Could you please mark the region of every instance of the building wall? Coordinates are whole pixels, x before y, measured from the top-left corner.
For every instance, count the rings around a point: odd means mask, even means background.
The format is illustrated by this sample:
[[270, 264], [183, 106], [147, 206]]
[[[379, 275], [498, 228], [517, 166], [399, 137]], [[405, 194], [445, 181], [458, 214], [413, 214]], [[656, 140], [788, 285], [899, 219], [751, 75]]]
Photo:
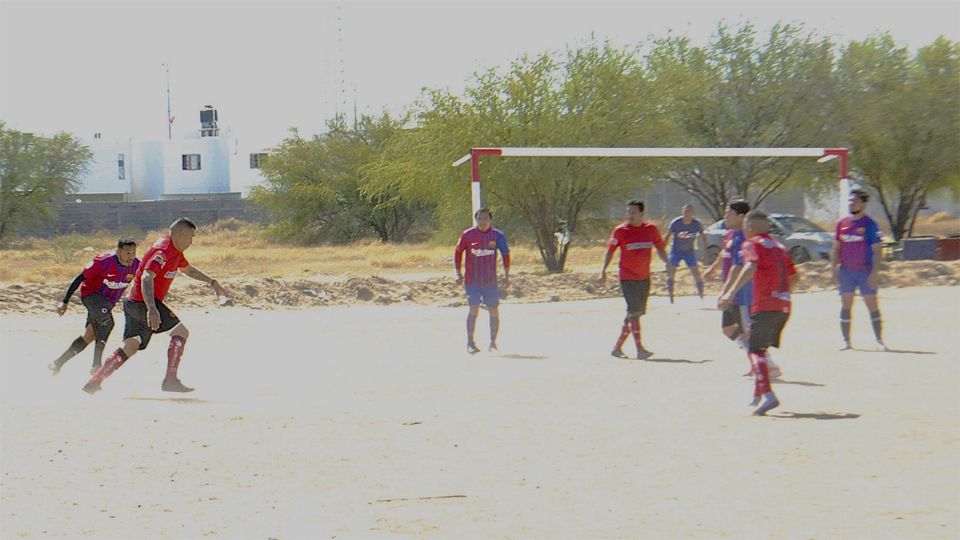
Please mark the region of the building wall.
[[[119, 139], [111, 140], [96, 138], [80, 139], [80, 141], [91, 150], [93, 157], [89, 163], [87, 172], [79, 179], [82, 185], [80, 193], [129, 193], [131, 189], [134, 167], [136, 161], [133, 150], [134, 145], [131, 139]], [[122, 153], [124, 160], [124, 165], [121, 179], [121, 171], [118, 165], [118, 158]]]
[[109, 231], [118, 232], [134, 229], [147, 231], [167, 228], [175, 219], [186, 216], [192, 219], [199, 227], [207, 226], [224, 219], [232, 218], [244, 221], [264, 223], [266, 214], [250, 200], [233, 199], [197, 199], [130, 202], [85, 202], [79, 203], [68, 201], [62, 204], [59, 222], [38, 233], [44, 235], [79, 233], [88, 233], [98, 231]]

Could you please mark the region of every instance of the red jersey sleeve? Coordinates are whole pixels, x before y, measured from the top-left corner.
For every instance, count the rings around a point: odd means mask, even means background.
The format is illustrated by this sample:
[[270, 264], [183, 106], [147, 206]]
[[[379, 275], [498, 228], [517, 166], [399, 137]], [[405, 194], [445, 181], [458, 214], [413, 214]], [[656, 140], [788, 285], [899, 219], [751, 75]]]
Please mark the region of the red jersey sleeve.
[[653, 245], [659, 249], [665, 249], [665, 244], [658, 228], [655, 225], [652, 227], [653, 231]]
[[742, 251], [741, 251], [744, 264], [745, 265], [749, 263], [756, 263], [759, 258], [755, 245], [749, 241], [745, 241], [742, 246]]
[[619, 232], [622, 230], [618, 227], [614, 228], [608, 241], [608, 252], [613, 252], [619, 247], [620, 243]]
[[458, 272], [461, 271], [463, 254], [466, 249], [467, 243], [465, 239], [465, 233], [462, 233], [459, 238], [455, 248], [454, 259], [455, 268]]
[[156, 250], [144, 264], [144, 271], [150, 271], [155, 275], [160, 275], [167, 262], [167, 255], [161, 250]]
[[102, 262], [95, 258], [88, 263], [84, 268], [82, 272], [83, 276], [85, 280], [95, 280], [101, 275], [102, 267]]

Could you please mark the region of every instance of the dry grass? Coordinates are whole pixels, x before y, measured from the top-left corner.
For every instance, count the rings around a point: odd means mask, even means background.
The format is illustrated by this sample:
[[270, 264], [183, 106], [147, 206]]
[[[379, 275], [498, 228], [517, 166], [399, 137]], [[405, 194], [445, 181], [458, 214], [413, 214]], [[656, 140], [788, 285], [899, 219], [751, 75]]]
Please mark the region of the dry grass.
[[[192, 264], [218, 277], [324, 278], [378, 275], [394, 277], [452, 275], [453, 246], [430, 244], [385, 244], [378, 241], [365, 241], [347, 245], [307, 247], [276, 244], [263, 238], [262, 228], [230, 220], [200, 229], [187, 255]], [[31, 238], [20, 240], [0, 250], [0, 283], [26, 282], [31, 283], [68, 282], [97, 253], [113, 249], [117, 234], [102, 232], [94, 234], [61, 236], [48, 239]], [[582, 241], [581, 245], [571, 247], [566, 270], [574, 272], [598, 272], [602, 263], [605, 246], [603, 238], [589, 241]], [[915, 235], [947, 236], [960, 233], [960, 220], [938, 212], [932, 216], [918, 218]], [[535, 245], [513, 244], [511, 248], [513, 270], [517, 272], [540, 273], [545, 272]], [[164, 231], [133, 234], [139, 244], [138, 253], [142, 254]], [[654, 270], [662, 270], [662, 264], [655, 257]]]
[[[426, 243], [393, 245], [374, 241], [357, 242], [349, 245], [306, 247], [275, 244], [263, 238], [260, 229], [249, 226], [225, 229], [214, 226], [199, 231], [187, 255], [192, 264], [218, 277], [326, 278], [375, 275], [392, 276], [415, 275], [432, 276], [452, 273], [453, 246]], [[47, 239], [24, 239], [0, 250], [0, 283], [25, 282], [29, 283], [68, 282], [96, 254], [114, 248], [117, 236], [112, 232], [83, 235], [68, 235]], [[572, 271], [598, 271], [603, 259], [604, 243], [598, 240], [594, 246], [571, 248], [567, 268]], [[537, 248], [527, 245], [513, 245], [511, 254], [513, 271], [542, 273], [543, 269]], [[153, 231], [133, 236], [138, 242], [138, 254], [142, 254], [164, 231]]]

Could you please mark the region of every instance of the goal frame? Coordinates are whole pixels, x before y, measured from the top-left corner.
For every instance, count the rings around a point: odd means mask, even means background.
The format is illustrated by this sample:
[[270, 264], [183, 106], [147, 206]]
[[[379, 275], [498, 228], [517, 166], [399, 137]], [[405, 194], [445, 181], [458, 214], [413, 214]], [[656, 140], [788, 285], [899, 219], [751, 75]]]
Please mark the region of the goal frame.
[[453, 163], [454, 168], [471, 161], [471, 187], [472, 215], [475, 216], [477, 210], [483, 207], [483, 201], [480, 171], [481, 158], [486, 156], [499, 157], [778, 157], [815, 158], [822, 163], [839, 157], [839, 216], [846, 216], [850, 187], [850, 181], [848, 175], [848, 149], [833, 147], [811, 148], [802, 147], [784, 148], [729, 147], [725, 148], [664, 147], [628, 148], [597, 147], [474, 147], [468, 153]]

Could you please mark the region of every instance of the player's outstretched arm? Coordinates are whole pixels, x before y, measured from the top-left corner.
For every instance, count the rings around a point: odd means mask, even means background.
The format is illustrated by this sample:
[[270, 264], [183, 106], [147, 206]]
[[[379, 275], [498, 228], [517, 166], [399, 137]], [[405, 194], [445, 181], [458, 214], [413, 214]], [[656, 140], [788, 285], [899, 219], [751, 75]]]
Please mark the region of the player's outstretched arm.
[[209, 276], [200, 270], [192, 266], [187, 266], [182, 269], [184, 274], [191, 278], [208, 284], [212, 286], [218, 296], [229, 296], [227, 292], [220, 284], [217, 280]]
[[82, 272], [77, 275], [69, 286], [61, 302], [56, 309], [56, 312], [61, 316], [64, 314], [68, 306], [70, 299], [81, 284], [84, 279], [84, 274]]

